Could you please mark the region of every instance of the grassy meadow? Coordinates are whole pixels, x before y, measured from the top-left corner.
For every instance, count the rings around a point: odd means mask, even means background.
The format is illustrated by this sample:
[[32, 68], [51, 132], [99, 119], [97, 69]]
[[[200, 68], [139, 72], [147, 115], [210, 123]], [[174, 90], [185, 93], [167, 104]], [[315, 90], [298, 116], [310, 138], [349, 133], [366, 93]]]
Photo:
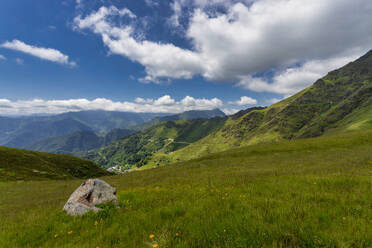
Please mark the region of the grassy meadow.
[[104, 206], [104, 210], [96, 214], [91, 213], [82, 217], [71, 217], [60, 211], [69, 196], [82, 180], [0, 182], [0, 247], [164, 247], [351, 247], [372, 247], [372, 130], [341, 135], [258, 145], [228, 151], [189, 161], [149, 170], [132, 172], [121, 176], [104, 177], [103, 179], [117, 188], [121, 208], [117, 210], [110, 206]]

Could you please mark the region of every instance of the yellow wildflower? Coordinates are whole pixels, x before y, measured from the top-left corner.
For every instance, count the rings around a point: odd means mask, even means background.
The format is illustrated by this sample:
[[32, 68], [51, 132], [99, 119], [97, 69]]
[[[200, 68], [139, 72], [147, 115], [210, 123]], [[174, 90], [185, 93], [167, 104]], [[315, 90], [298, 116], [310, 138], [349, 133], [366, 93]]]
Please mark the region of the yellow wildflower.
[[179, 235], [179, 233], [176, 233], [176, 237], [180, 236]]
[[98, 225], [98, 221], [95, 221], [94, 224], [96, 227]]
[[151, 239], [152, 239], [156, 236], [154, 234], [150, 234], [149, 237]]
[[58, 236], [58, 234], [56, 234], [55, 233], [54, 238], [57, 238]]
[[225, 234], [227, 232], [225, 228], [224, 231]]
[[151, 247], [155, 248], [159, 247], [158, 244], [153, 244], [153, 246]]
[[73, 233], [72, 229], [71, 231], [68, 232], [69, 235]]

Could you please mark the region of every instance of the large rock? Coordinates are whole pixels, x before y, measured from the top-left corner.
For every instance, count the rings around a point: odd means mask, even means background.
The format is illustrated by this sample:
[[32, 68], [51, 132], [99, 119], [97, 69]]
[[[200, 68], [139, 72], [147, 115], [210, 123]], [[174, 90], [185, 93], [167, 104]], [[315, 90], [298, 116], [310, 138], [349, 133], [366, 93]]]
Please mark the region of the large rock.
[[119, 206], [118, 201], [116, 195], [116, 189], [111, 186], [105, 182], [99, 179], [89, 179], [83, 183], [80, 187], [78, 187], [70, 197], [63, 209], [70, 215], [75, 216], [81, 216], [87, 212], [92, 211], [97, 212], [101, 210], [101, 209], [95, 206], [99, 204], [113, 202], [117, 207]]

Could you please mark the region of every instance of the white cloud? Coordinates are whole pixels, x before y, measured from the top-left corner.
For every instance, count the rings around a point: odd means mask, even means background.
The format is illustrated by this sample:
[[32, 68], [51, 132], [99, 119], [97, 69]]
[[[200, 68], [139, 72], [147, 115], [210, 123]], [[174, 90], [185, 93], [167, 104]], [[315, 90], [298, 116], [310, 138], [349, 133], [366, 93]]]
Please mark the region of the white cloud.
[[146, 5], [148, 5], [150, 7], [159, 6], [159, 2], [156, 0], [145, 0]]
[[[85, 17], [79, 16], [75, 18], [75, 28], [80, 29], [89, 29], [100, 36], [112, 54], [117, 54], [144, 65], [147, 75], [141, 81], [146, 82], [152, 81], [159, 83], [162, 78], [178, 79], [180, 78], [189, 79], [196, 75], [200, 75], [208, 80], [224, 82], [239, 82], [241, 86], [251, 90], [290, 94], [307, 86], [319, 76], [324, 74], [325, 70], [316, 67], [315, 62], [329, 70], [336, 69], [332, 66], [325, 66], [328, 61], [344, 58], [347, 62], [371, 49], [372, 37], [369, 26], [372, 21], [372, 1], [360, 0], [314, 0], [310, 1], [296, 0], [258, 0], [254, 1], [232, 0], [225, 1], [215, 0], [177, 0], [172, 2], [174, 13], [174, 25], [179, 25], [179, 16], [188, 17], [188, 24], [185, 28], [186, 39], [191, 42], [192, 49], [186, 49], [170, 43], [164, 43], [147, 40], [144, 36], [136, 37], [135, 24], [118, 24], [112, 17], [127, 9], [119, 10], [114, 7], [103, 7]], [[279, 71], [273, 79], [256, 79], [257, 74], [264, 73], [269, 70]], [[193, 7], [189, 15], [183, 16], [184, 8], [190, 8], [190, 2]], [[219, 13], [217, 8], [210, 8], [217, 5], [224, 6], [225, 10]], [[330, 64], [338, 67], [341, 63]]]
[[229, 104], [234, 104], [240, 106], [252, 105], [256, 105], [257, 104], [257, 100], [250, 97], [244, 96], [243, 95], [240, 99], [240, 100], [233, 102], [229, 102]]
[[171, 3], [171, 8], [173, 12], [173, 15], [169, 18], [170, 24], [176, 27], [178, 27], [180, 24], [179, 20], [181, 15], [182, 15], [182, 2], [180, 1], [173, 1], [175, 2]]
[[140, 104], [144, 104], [146, 103], [150, 104], [154, 102], [154, 100], [152, 99], [146, 99], [138, 97], [138, 98], [135, 99], [135, 102]]
[[69, 56], [65, 55], [59, 51], [55, 49], [49, 48], [38, 47], [26, 44], [23, 42], [18, 40], [14, 40], [10, 42], [8, 41], [0, 45], [0, 47], [1, 47], [22, 52], [39, 58], [45, 60], [51, 61], [56, 63], [63, 64], [71, 66], [76, 66], [76, 63], [72, 61], [69, 61]]
[[265, 99], [264, 102], [271, 105], [272, 104], [274, 104], [283, 100], [283, 98], [273, 98], [269, 99]]
[[135, 102], [130, 102], [126, 101], [122, 102], [117, 102], [103, 98], [98, 98], [93, 100], [81, 99], [59, 100], [46, 100], [38, 99], [23, 101], [11, 101], [7, 99], [0, 99], [0, 115], [18, 115], [41, 114], [57, 114], [71, 111], [94, 110], [119, 111], [130, 112], [174, 113], [178, 113], [191, 110], [210, 110], [215, 108], [219, 108], [223, 106], [223, 102], [217, 98], [209, 99], [198, 99], [188, 96], [181, 100], [177, 101], [166, 95], [156, 99], [150, 99], [136, 98]]
[[202, 73], [203, 62], [199, 55], [191, 51], [180, 48], [171, 44], [165, 44], [153, 42], [145, 40], [136, 40], [133, 29], [130, 25], [118, 27], [114, 26], [110, 21], [109, 17], [125, 11], [127, 9], [119, 10], [114, 7], [107, 8], [102, 6], [98, 11], [82, 19], [81, 16], [75, 17], [75, 27], [79, 29], [89, 28], [95, 33], [101, 35], [104, 44], [109, 48], [111, 53], [124, 56], [145, 66], [148, 75], [141, 80], [145, 82], [150, 81], [159, 82], [158, 78], [183, 78], [190, 79], [193, 75]]
[[158, 99], [154, 101], [154, 105], [159, 106], [170, 106], [175, 104], [175, 100], [173, 99], [168, 95], [165, 95], [163, 96]]
[[7, 60], [6, 57], [0, 54], [0, 60]]
[[17, 64], [22, 65], [24, 64], [24, 60], [20, 58], [16, 58], [15, 60]]
[[240, 86], [247, 89], [259, 92], [271, 92], [281, 94], [288, 96], [293, 94], [309, 86], [313, 83], [318, 79], [326, 75], [329, 71], [343, 66], [349, 62], [360, 56], [358, 52], [354, 54], [349, 54], [342, 57], [338, 57], [329, 59], [317, 60], [312, 60], [305, 63], [298, 67], [287, 68], [287, 69], [277, 72], [272, 79], [272, 83], [268, 83], [265, 79], [260, 78], [256, 78], [249, 76], [241, 78], [243, 79], [237, 84]]
[[[170, 24], [174, 26], [175, 27], [179, 27], [180, 25], [180, 18], [186, 15], [186, 17], [191, 14], [184, 10], [190, 9], [189, 8], [191, 7], [198, 8], [205, 10], [205, 8], [213, 6], [215, 7], [218, 6], [222, 6], [226, 7], [231, 6], [234, 2], [238, 2], [237, 1], [229, 0], [175, 0], [170, 3], [170, 7], [173, 12], [173, 15], [169, 18]], [[247, 1], [242, 1], [245, 2]]]
[[231, 108], [222, 108], [221, 111], [222, 111], [227, 115], [232, 115], [240, 111], [239, 109]]

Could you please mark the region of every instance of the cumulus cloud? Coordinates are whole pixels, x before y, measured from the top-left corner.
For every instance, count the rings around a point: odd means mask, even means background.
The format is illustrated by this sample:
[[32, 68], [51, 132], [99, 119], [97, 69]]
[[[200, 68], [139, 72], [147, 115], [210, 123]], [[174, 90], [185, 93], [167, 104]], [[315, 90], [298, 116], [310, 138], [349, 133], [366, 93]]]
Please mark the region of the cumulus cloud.
[[136, 98], [134, 102], [125, 101], [123, 102], [117, 102], [103, 98], [98, 98], [93, 100], [81, 99], [59, 100], [47, 100], [37, 99], [25, 101], [13, 101], [6, 99], [0, 99], [0, 115], [18, 115], [41, 114], [57, 114], [71, 111], [94, 110], [119, 111], [126, 112], [137, 112], [141, 113], [145, 112], [160, 113], [178, 113], [191, 110], [210, 110], [215, 108], [219, 108], [223, 106], [223, 102], [217, 98], [209, 99], [198, 99], [188, 96], [179, 101], [172, 99], [168, 94], [157, 99], [150, 99]]
[[146, 99], [138, 97], [138, 98], [135, 99], [135, 102], [141, 104], [149, 103], [150, 104], [154, 102], [154, 100], [152, 99]]
[[41, 59], [46, 60], [53, 62], [70, 66], [76, 66], [76, 63], [72, 61], [69, 61], [69, 56], [66, 55], [55, 49], [49, 48], [38, 47], [26, 44], [23, 42], [18, 40], [14, 40], [10, 42], [8, 41], [0, 45], [0, 47], [4, 48], [18, 51], [37, 57]]
[[0, 54], [0, 60], [7, 60], [6, 57]]
[[74, 21], [76, 29], [90, 29], [95, 33], [101, 35], [103, 42], [109, 49], [111, 53], [124, 56], [145, 66], [148, 75], [141, 80], [144, 82], [152, 81], [159, 82], [158, 78], [183, 78], [190, 79], [193, 75], [202, 73], [203, 62], [200, 56], [192, 51], [183, 49], [171, 44], [165, 44], [144, 40], [140, 40], [136, 39], [133, 27], [129, 25], [117, 27], [110, 21], [110, 17], [129, 11], [126, 9], [119, 10], [115, 7], [110, 7], [101, 7], [98, 11], [91, 14], [84, 18], [80, 16], [76, 17]]
[[256, 105], [257, 104], [257, 100], [247, 96], [242, 96], [239, 101], [229, 102], [229, 104], [234, 104], [240, 106], [252, 105]]
[[[372, 33], [369, 26], [372, 21], [372, 1], [360, 0], [314, 0], [310, 1], [296, 0], [258, 0], [254, 1], [232, 0], [227, 1], [211, 0], [176, 0], [171, 3], [174, 13], [172, 17], [175, 26], [179, 25], [179, 17], [183, 15], [183, 9], [193, 7], [187, 16], [188, 20], [184, 38], [191, 42], [192, 49], [186, 49], [170, 43], [162, 43], [136, 37], [135, 25], [130, 23], [125, 24], [116, 22], [113, 17], [119, 15], [127, 9], [118, 10], [113, 7], [103, 7], [89, 15], [75, 17], [75, 29], [89, 29], [100, 36], [112, 54], [117, 54], [144, 65], [147, 75], [142, 81], [147, 82], [151, 81], [159, 83], [159, 78], [189, 79], [196, 75], [200, 75], [208, 80], [224, 82], [241, 82], [237, 85], [255, 91], [264, 91], [282, 94], [290, 94], [305, 87], [325, 73], [325, 69], [314, 68], [320, 65], [329, 70], [342, 65], [341, 61], [346, 63], [368, 51], [372, 42]], [[256, 78], [267, 71], [275, 72], [275, 78]], [[211, 6], [223, 6], [224, 10], [219, 12], [217, 7], [210, 11]], [[328, 61], [335, 62], [328, 66]]]
[[290, 68], [277, 72], [272, 79], [270, 83], [262, 78], [247, 76], [242, 78], [238, 85], [249, 90], [260, 92], [271, 92], [288, 96], [293, 94], [309, 86], [318, 79], [326, 75], [331, 70], [341, 67], [351, 61], [354, 60], [360, 56], [358, 52], [356, 53], [334, 58], [319, 60], [311, 60], [302, 64], [301, 66]]

